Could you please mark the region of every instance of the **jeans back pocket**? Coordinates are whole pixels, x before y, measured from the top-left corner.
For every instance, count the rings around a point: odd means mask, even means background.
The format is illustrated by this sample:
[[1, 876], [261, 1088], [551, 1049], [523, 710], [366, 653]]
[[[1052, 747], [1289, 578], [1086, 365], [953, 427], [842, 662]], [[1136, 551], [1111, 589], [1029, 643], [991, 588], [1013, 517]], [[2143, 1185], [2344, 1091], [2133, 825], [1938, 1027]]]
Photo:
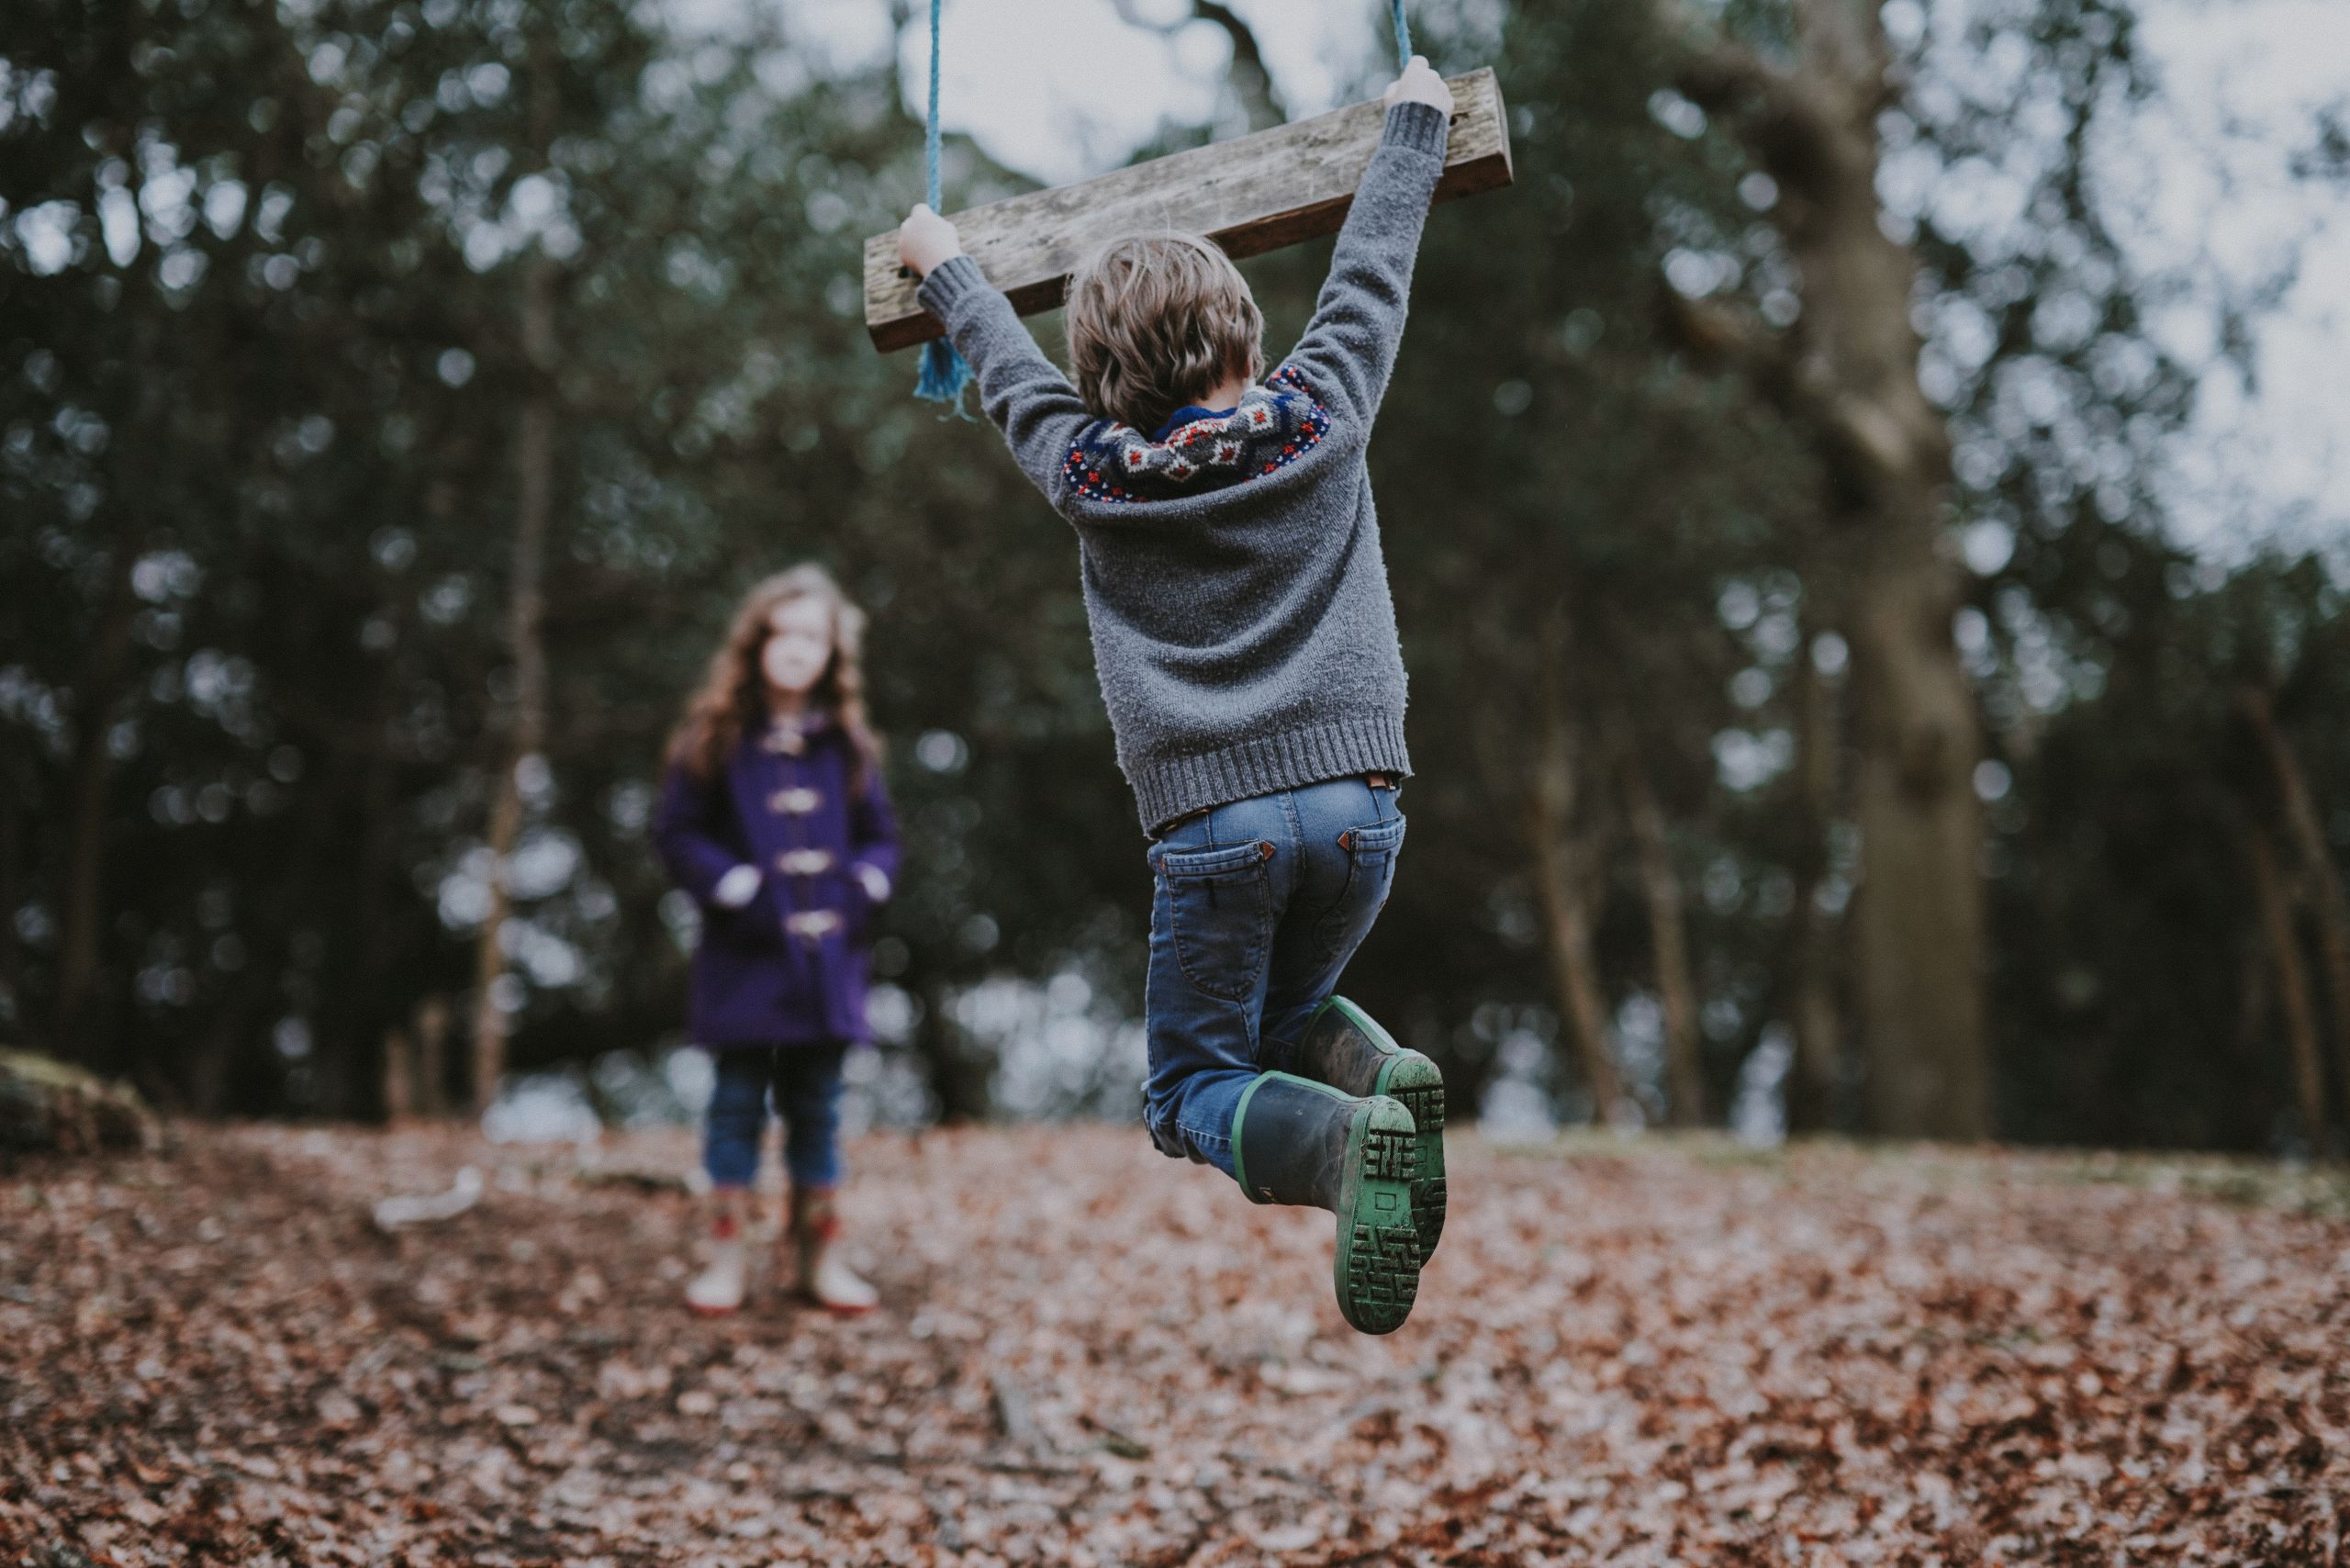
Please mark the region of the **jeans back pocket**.
[[1400, 813], [1382, 822], [1348, 828], [1339, 835], [1338, 846], [1347, 855], [1346, 880], [1338, 899], [1322, 921], [1319, 935], [1325, 957], [1331, 961], [1344, 961], [1365, 938], [1392, 890], [1397, 860], [1405, 832], [1405, 820]]
[[1359, 866], [1368, 859], [1384, 856], [1391, 859], [1400, 848], [1405, 831], [1405, 819], [1399, 813], [1382, 822], [1348, 829], [1340, 837], [1340, 846], [1351, 854]]
[[1169, 931], [1178, 963], [1194, 989], [1221, 1000], [1244, 1002], [1252, 995], [1268, 958], [1272, 924], [1271, 882], [1268, 869], [1274, 847], [1265, 840], [1195, 850], [1161, 850], [1157, 865], [1167, 893]]

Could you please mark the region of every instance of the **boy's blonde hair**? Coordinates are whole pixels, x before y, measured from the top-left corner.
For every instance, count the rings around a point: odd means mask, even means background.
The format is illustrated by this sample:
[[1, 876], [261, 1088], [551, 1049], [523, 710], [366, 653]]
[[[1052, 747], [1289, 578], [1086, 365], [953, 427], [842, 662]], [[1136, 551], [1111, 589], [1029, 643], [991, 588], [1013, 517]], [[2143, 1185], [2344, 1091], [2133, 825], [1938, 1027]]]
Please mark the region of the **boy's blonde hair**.
[[1070, 279], [1066, 310], [1069, 353], [1081, 399], [1089, 409], [1148, 433], [1154, 431], [1181, 408], [1198, 402], [1236, 372], [1254, 381], [1263, 374], [1262, 316], [1242, 275], [1221, 249], [1200, 236], [1174, 233], [1113, 240], [1080, 266]]

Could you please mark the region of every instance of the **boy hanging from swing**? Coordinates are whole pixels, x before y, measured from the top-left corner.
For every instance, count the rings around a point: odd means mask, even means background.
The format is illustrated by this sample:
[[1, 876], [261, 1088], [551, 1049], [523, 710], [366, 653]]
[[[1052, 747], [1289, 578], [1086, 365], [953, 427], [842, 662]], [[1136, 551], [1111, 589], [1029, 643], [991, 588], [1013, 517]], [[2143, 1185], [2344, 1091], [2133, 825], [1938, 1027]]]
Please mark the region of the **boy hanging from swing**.
[[1158, 1149], [1232, 1174], [1253, 1202], [1317, 1205], [1338, 1217], [1334, 1277], [1340, 1311], [1358, 1330], [1383, 1334], [1403, 1324], [1444, 1220], [1443, 1089], [1438, 1070], [1334, 990], [1387, 898], [1405, 827], [1394, 796], [1410, 769], [1404, 736], [1405, 678], [1366, 464], [1367, 441], [1397, 352], [1419, 237], [1444, 164], [1451, 92], [1416, 55], [1387, 92], [1384, 129], [1347, 218], [1312, 319], [1288, 359], [1264, 375], [1261, 316], [1239, 271], [1210, 241], [1175, 233], [1123, 238], [1104, 247], [1071, 278], [1066, 315], [1075, 386], [1037, 349], [1009, 302], [962, 252], [955, 227], [923, 205], [901, 228], [901, 260], [923, 278], [919, 298], [974, 369], [982, 402], [1022, 467], [1076, 530], [1097, 667], [1123, 769], [1136, 793], [1155, 882], [1146, 1002], [1149, 1065], [1145, 1119]]

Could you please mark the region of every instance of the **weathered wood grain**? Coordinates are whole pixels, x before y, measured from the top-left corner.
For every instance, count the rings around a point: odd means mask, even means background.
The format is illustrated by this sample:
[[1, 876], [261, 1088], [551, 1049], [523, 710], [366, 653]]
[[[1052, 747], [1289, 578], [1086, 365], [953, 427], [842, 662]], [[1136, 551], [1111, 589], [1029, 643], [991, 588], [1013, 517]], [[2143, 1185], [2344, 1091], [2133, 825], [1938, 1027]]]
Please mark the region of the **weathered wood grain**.
[[[1093, 248], [1116, 237], [1163, 230], [1204, 233], [1237, 258], [1259, 254], [1339, 229], [1381, 134], [1385, 109], [1373, 102], [1118, 170], [1075, 185], [1032, 192], [953, 215], [965, 249], [1024, 316], [1059, 306], [1069, 273]], [[1513, 176], [1505, 109], [1494, 73], [1485, 69], [1449, 79], [1455, 99], [1445, 170], [1434, 198], [1438, 203], [1505, 185]], [[916, 302], [917, 281], [899, 264], [896, 231], [866, 241], [864, 274], [867, 325], [876, 346], [888, 353], [940, 336], [941, 327]]]

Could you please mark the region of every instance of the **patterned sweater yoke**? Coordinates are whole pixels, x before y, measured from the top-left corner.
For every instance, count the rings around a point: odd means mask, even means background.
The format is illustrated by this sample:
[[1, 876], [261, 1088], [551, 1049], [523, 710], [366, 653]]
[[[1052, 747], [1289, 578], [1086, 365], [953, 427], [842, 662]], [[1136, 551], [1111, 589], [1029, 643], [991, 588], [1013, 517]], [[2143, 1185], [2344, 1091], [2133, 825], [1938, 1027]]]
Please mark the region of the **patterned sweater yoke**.
[[1064, 461], [1064, 479], [1070, 492], [1083, 500], [1114, 504], [1181, 498], [1277, 472], [1316, 446], [1331, 430], [1331, 415], [1313, 396], [1300, 371], [1284, 364], [1261, 386], [1248, 388], [1230, 413], [1187, 420], [1159, 441], [1115, 420], [1100, 420], [1080, 432]]
[[1447, 117], [1427, 105], [1393, 106], [1343, 227], [1313, 318], [1286, 361], [1226, 414], [1186, 421], [1159, 440], [1091, 412], [973, 261], [958, 256], [932, 271], [919, 297], [974, 369], [982, 402], [1024, 472], [1076, 530], [1096, 667], [1120, 756], [1146, 830], [1204, 808], [1354, 773], [1410, 771], [1404, 736], [1405, 678], [1366, 461], [1368, 438], [1400, 344], [1416, 248], [1443, 162]]

